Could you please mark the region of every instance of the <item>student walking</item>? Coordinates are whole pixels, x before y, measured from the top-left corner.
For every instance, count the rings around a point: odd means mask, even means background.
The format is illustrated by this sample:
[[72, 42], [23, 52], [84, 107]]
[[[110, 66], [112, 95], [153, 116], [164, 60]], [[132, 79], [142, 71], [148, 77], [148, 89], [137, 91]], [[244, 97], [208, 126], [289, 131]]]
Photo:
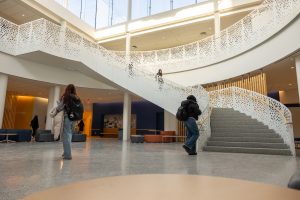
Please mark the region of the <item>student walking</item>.
[[63, 142], [63, 156], [62, 154], [63, 159], [70, 160], [72, 159], [71, 146], [72, 137], [74, 126], [75, 121], [74, 118], [74, 114], [76, 117], [76, 113], [74, 113], [71, 109], [73, 102], [80, 102], [81, 106], [82, 105], [80, 99], [77, 95], [75, 87], [73, 84], [69, 84], [66, 88], [64, 93], [61, 97], [59, 102], [56, 108], [51, 113], [51, 117], [53, 117], [58, 113], [61, 111], [64, 111], [63, 124], [63, 132], [62, 136]]
[[198, 119], [198, 117], [201, 113], [199, 106], [196, 99], [194, 95], [189, 95], [186, 100], [181, 102], [181, 106], [180, 106], [176, 115], [177, 119], [183, 121], [187, 131], [187, 136], [186, 141], [183, 147], [188, 154], [191, 155], [197, 155], [196, 148], [196, 146], [197, 140], [199, 136], [199, 130], [196, 122]]

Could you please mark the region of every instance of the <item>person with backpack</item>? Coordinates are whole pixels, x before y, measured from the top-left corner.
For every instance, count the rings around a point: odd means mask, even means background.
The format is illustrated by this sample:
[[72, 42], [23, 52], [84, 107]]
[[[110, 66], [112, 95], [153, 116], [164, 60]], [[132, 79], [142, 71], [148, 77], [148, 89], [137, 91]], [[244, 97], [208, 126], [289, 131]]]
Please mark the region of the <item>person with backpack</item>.
[[198, 116], [201, 115], [201, 111], [199, 108], [199, 104], [198, 106], [197, 101], [194, 95], [188, 95], [187, 100], [181, 101], [181, 105], [178, 109], [176, 116], [178, 120], [183, 121], [187, 131], [187, 136], [186, 141], [183, 147], [188, 154], [191, 155], [197, 155], [196, 148], [196, 143], [199, 136], [199, 130], [196, 121], [198, 120]]
[[61, 111], [64, 111], [63, 124], [63, 132], [62, 136], [63, 142], [63, 147], [64, 151], [62, 157], [66, 160], [70, 160], [72, 159], [71, 148], [71, 144], [74, 125], [74, 122], [82, 119], [83, 111], [83, 106], [80, 99], [77, 95], [75, 87], [73, 84], [69, 84], [66, 88], [64, 93], [61, 97], [56, 108], [50, 114], [51, 117], [55, 117], [55, 115]]

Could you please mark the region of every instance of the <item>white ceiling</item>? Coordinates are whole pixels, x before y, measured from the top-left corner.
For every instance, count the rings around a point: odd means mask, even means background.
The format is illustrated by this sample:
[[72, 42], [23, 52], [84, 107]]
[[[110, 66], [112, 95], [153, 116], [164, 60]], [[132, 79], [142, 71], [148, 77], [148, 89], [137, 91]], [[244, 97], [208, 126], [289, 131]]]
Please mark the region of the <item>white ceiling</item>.
[[[139, 51], [152, 50], [168, 48], [186, 44], [199, 40], [214, 34], [214, 22], [211, 18], [210, 20], [208, 20], [197, 22], [191, 24], [185, 25], [178, 27], [161, 30], [132, 37], [131, 42], [131, 46], [137, 46], [137, 48], [132, 48], [132, 50]], [[241, 19], [251, 11], [244, 11], [246, 12], [237, 13], [227, 16], [221, 17], [221, 30], [233, 24]], [[125, 43], [126, 45], [125, 39], [121, 39], [113, 41], [100, 44], [108, 49], [112, 50], [123, 51], [125, 50]]]
[[22, 24], [31, 21], [41, 18], [47, 18], [46, 16], [32, 8], [27, 5], [20, 0], [0, 0], [0, 16], [5, 18], [17, 24]]

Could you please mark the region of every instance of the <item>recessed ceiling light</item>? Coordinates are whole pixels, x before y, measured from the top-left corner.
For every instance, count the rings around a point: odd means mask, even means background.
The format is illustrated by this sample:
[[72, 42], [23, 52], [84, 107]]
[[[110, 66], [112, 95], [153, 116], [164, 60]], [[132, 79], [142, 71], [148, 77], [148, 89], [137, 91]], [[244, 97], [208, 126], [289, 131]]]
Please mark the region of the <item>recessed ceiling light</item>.
[[25, 14], [22, 14], [22, 17], [25, 17]]
[[292, 66], [291, 69], [294, 69], [296, 67]]
[[290, 86], [292, 86], [292, 83], [287, 84]]

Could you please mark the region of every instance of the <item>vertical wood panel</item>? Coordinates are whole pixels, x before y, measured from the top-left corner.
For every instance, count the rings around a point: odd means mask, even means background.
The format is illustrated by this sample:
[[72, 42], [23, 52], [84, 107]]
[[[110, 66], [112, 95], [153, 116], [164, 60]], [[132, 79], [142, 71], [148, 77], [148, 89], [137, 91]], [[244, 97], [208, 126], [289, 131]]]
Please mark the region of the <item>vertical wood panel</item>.
[[232, 80], [227, 80], [214, 83], [205, 85], [203, 86], [207, 91], [211, 91], [228, 88], [233, 86], [238, 87], [257, 92], [261, 94], [266, 95], [267, 93], [266, 78], [266, 74], [262, 72], [261, 73], [254, 75], [250, 76], [248, 73], [246, 76], [242, 76], [238, 79]]

